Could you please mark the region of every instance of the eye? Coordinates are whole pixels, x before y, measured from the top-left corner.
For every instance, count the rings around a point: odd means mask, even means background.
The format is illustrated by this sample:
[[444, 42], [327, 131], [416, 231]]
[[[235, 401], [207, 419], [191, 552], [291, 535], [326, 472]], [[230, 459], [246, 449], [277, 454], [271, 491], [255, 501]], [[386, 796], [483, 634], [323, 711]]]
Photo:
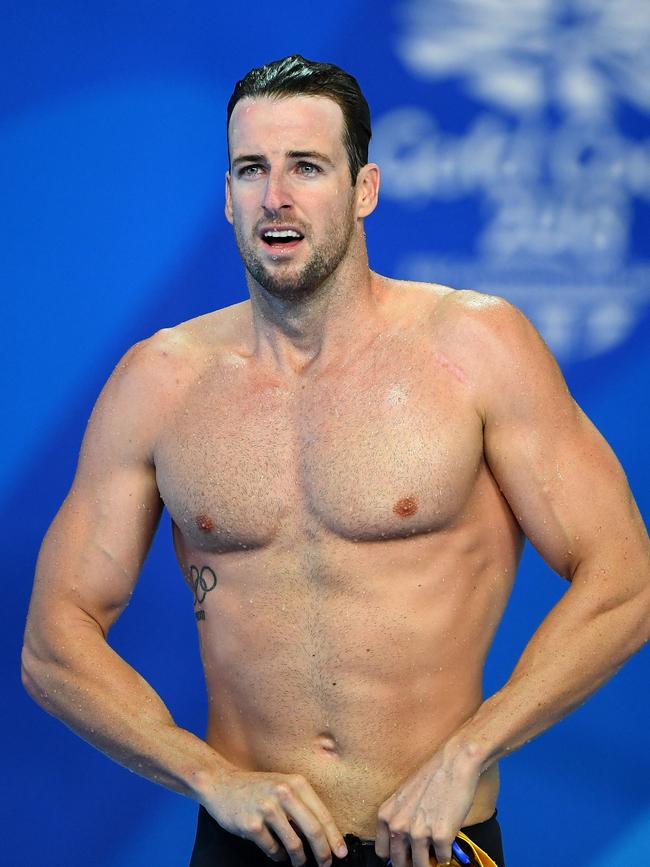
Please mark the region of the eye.
[[258, 164], [252, 164], [241, 167], [238, 172], [238, 177], [245, 178], [251, 178], [257, 176], [262, 170], [262, 166]]
[[306, 176], [312, 176], [317, 174], [322, 171], [320, 167], [312, 163], [302, 161], [297, 164], [298, 171], [301, 175]]

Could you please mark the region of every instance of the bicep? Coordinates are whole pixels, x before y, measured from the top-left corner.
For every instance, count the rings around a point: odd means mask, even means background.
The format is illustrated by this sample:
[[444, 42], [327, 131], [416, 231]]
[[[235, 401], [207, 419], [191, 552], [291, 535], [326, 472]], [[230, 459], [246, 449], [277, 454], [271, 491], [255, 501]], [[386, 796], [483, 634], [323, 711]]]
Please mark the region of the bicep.
[[486, 459], [494, 476], [524, 532], [551, 567], [571, 580], [582, 563], [597, 564], [605, 575], [618, 564], [647, 552], [645, 532], [621, 466], [606, 441], [571, 397], [558, 366], [531, 325], [521, 317], [517, 317], [508, 340], [509, 364], [502, 358], [493, 388], [488, 389], [484, 431]]
[[491, 470], [524, 533], [553, 569], [570, 579], [580, 561], [598, 551], [599, 546], [623, 538], [635, 522], [635, 507], [622, 469], [607, 443], [579, 408], [575, 406], [558, 424], [549, 419], [505, 421], [498, 425], [486, 424], [485, 435], [486, 457]]
[[161, 514], [162, 505], [157, 488], [150, 447], [155, 425], [155, 415], [147, 405], [142, 373], [127, 374], [117, 369], [101, 395], [91, 417], [82, 446], [76, 475], [71, 489], [46, 535], [39, 556], [28, 625], [37, 622], [43, 628], [75, 618], [96, 623], [105, 634], [129, 600]]
[[160, 517], [161, 505], [155, 484], [144, 470], [120, 470], [103, 484], [73, 486], [46, 535], [39, 554], [33, 598], [33, 607], [46, 609], [51, 614], [58, 608], [61, 615], [66, 607], [73, 615], [77, 609], [93, 618], [105, 634], [129, 600]]

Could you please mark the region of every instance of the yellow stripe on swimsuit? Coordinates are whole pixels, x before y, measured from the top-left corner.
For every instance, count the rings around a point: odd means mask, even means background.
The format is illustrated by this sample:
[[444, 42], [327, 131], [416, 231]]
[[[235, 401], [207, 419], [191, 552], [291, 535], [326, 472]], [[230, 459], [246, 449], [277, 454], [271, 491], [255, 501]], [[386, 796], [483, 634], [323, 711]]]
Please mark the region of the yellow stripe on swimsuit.
[[476, 844], [461, 831], [459, 831], [457, 836], [465, 842], [469, 846], [473, 853], [477, 863], [483, 867], [499, 867], [493, 859]]

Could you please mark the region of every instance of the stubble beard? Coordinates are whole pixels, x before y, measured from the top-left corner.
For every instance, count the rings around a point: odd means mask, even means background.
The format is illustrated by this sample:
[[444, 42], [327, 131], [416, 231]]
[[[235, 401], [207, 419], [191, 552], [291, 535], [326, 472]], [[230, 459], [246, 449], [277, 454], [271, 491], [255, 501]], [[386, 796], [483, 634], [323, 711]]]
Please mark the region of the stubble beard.
[[344, 258], [350, 246], [354, 230], [354, 223], [351, 207], [342, 222], [332, 220], [328, 227], [327, 241], [313, 248], [310, 256], [302, 267], [290, 262], [267, 266], [256, 247], [255, 242], [244, 237], [239, 227], [235, 224], [235, 236], [237, 245], [245, 267], [252, 278], [271, 295], [279, 299], [294, 302], [306, 299], [314, 295], [323, 284], [334, 272]]

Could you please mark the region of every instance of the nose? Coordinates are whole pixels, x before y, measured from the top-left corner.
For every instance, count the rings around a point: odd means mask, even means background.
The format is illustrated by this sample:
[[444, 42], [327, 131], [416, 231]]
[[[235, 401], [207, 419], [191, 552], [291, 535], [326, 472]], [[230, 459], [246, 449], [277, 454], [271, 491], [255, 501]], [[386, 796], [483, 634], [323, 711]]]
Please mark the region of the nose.
[[292, 202], [286, 180], [280, 172], [270, 171], [267, 176], [262, 203], [263, 209], [269, 214], [277, 213], [284, 208], [291, 207]]

